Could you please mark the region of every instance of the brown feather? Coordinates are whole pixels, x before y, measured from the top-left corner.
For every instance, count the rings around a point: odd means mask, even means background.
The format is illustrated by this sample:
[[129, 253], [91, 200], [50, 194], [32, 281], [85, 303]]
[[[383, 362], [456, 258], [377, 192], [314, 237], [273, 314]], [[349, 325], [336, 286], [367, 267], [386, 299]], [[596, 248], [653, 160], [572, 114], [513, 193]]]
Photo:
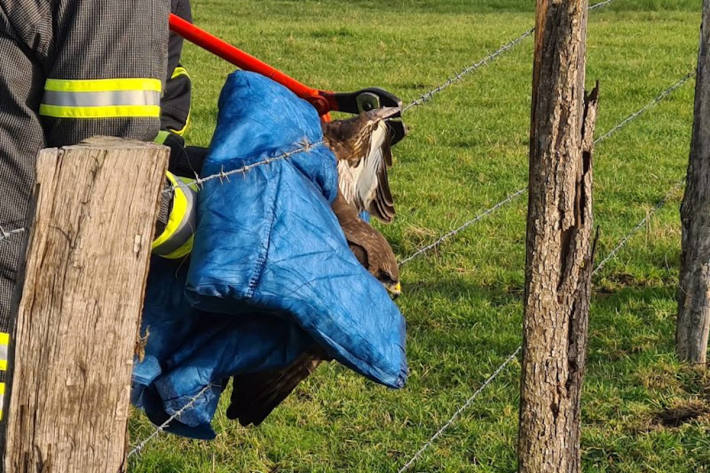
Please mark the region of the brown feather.
[[289, 395], [302, 380], [306, 378], [319, 366], [321, 362], [329, 359], [325, 353], [318, 347], [314, 345], [288, 366], [279, 370], [233, 376], [233, 388], [230, 405], [226, 413], [229, 419], [238, 419], [241, 425], [246, 426], [250, 424], [257, 426]]
[[391, 247], [385, 238], [374, 228], [359, 218], [357, 211], [354, 206], [348, 204], [340, 191], [331, 206], [345, 235], [347, 241], [352, 251], [359, 261], [371, 274], [385, 283], [395, 283], [399, 281], [399, 271], [396, 258]]
[[[367, 211], [385, 223], [390, 223], [395, 215], [394, 203], [388, 181], [387, 168], [392, 166], [391, 139], [391, 129], [382, 121], [399, 113], [399, 108], [390, 107], [363, 112], [359, 116], [344, 120], [335, 121], [322, 124], [325, 142], [335, 154], [338, 161], [345, 163], [354, 170], [349, 173], [339, 168], [339, 186], [346, 191], [346, 199], [360, 211]], [[363, 165], [363, 159], [381, 159], [371, 152], [373, 136], [377, 132], [381, 137], [384, 132], [384, 141], [380, 148], [382, 159], [378, 166], [375, 162], [363, 168], [357, 168]], [[375, 188], [368, 187], [371, 180]], [[384, 131], [379, 127], [385, 126]]]

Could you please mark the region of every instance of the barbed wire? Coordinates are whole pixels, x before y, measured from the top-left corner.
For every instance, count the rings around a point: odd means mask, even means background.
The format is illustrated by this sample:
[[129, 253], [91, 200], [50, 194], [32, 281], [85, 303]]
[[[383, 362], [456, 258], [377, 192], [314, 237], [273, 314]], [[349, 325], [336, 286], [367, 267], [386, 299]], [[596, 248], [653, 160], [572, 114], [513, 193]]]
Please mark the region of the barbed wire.
[[593, 272], [594, 275], [603, 268], [605, 264], [617, 254], [636, 232], [640, 230], [652, 216], [666, 204], [666, 203], [685, 182], [685, 177], [675, 184], [667, 194], [661, 199], [655, 205], [637, 225], [632, 228], [596, 267]]
[[[444, 242], [471, 226], [477, 223], [485, 217], [491, 214], [527, 191], [527, 187], [523, 187], [515, 191], [504, 199], [487, 209], [477, 215], [472, 219], [467, 221], [458, 227], [446, 233], [433, 242], [417, 250], [411, 255], [399, 262], [400, 266], [429, 251], [439, 246]], [[640, 116], [654, 105], [658, 103], [688, 81], [695, 73], [691, 72], [667, 88], [638, 110], [625, 118], [601, 136], [595, 139], [593, 143], [598, 144], [610, 137], [618, 131]]]
[[0, 243], [1, 243], [5, 240], [7, 240], [14, 235], [16, 235], [22, 233], [26, 231], [26, 228], [22, 227], [7, 231], [1, 226], [0, 227]]
[[592, 11], [598, 8], [604, 7], [605, 6], [615, 0], [605, 0], [592, 5], [589, 7], [589, 11]]
[[[398, 470], [398, 473], [402, 473], [409, 469], [423, 453], [432, 445], [434, 441], [446, 431], [460, 414], [469, 407], [480, 394], [500, 373], [505, 367], [522, 349], [522, 343], [496, 370], [451, 417], [416, 453], [405, 465]], [[592, 272], [592, 276], [600, 271], [608, 261], [615, 257], [618, 253], [628, 242], [631, 238], [657, 211], [661, 209], [672, 196], [684, 183], [686, 179], [682, 179], [674, 185], [671, 189], [638, 224], [633, 227], [619, 242], [614, 248], [597, 266]]]
[[479, 61], [465, 68], [458, 73], [448, 79], [442, 84], [423, 94], [418, 98], [405, 106], [402, 110], [403, 114], [412, 108], [424, 104], [433, 98], [433, 96], [446, 89], [452, 85], [462, 80], [464, 76], [479, 69], [492, 61], [521, 42], [535, 31], [534, 26], [516, 38], [505, 44], [497, 50], [489, 54]]
[[400, 267], [407, 263], [418, 256], [438, 246], [445, 241], [459, 233], [494, 212], [499, 208], [511, 201], [528, 189], [526, 188], [522, 188], [513, 193], [498, 203], [482, 212], [472, 219], [466, 222], [460, 226], [446, 233], [434, 242], [419, 249], [409, 256], [402, 260], [398, 263]]
[[172, 421], [179, 417], [188, 409], [192, 407], [199, 398], [207, 392], [209, 388], [213, 387], [213, 384], [206, 384], [196, 395], [191, 398], [189, 402], [182, 407], [159, 426], [147, 437], [133, 448], [126, 456], [127, 460], [136, 454], [139, 454], [151, 440], [164, 431]]
[[[502, 46], [498, 49], [490, 53], [476, 63], [466, 67], [454, 75], [438, 86], [426, 92], [403, 108], [402, 114], [413, 108], [422, 105], [430, 100], [437, 94], [448, 88], [452, 85], [461, 81], [467, 75], [490, 63], [503, 54], [516, 46], [534, 33], [536, 27], [532, 27], [517, 37]], [[615, 0], [606, 0], [590, 6], [587, 10], [591, 11], [600, 8], [614, 1]]]
[[[304, 137], [298, 144], [298, 147], [290, 151], [249, 164], [236, 169], [225, 172], [222, 170], [218, 173], [212, 174], [201, 178], [187, 179], [183, 182], [188, 185], [194, 185], [201, 187], [203, 184], [212, 180], [229, 181], [229, 177], [238, 174], [245, 174], [255, 168], [276, 162], [288, 159], [297, 154], [311, 151], [314, 147], [325, 143], [321, 140], [314, 142], [310, 142]], [[173, 192], [179, 185], [173, 185], [163, 189], [163, 194]]]
[[691, 71], [675, 83], [663, 91], [650, 102], [643, 107], [627, 117], [614, 127], [595, 140], [595, 143], [599, 142], [610, 136], [650, 108], [658, 103], [677, 89], [683, 85], [691, 78], [695, 75], [695, 71]]
[[494, 372], [467, 400], [449, 419], [415, 454], [411, 459], [398, 470], [398, 473], [402, 473], [411, 467], [418, 459], [433, 443], [445, 430], [449, 428], [462, 412], [469, 407], [472, 403], [480, 394], [502, 371], [518, 354], [523, 346], [519, 346]]

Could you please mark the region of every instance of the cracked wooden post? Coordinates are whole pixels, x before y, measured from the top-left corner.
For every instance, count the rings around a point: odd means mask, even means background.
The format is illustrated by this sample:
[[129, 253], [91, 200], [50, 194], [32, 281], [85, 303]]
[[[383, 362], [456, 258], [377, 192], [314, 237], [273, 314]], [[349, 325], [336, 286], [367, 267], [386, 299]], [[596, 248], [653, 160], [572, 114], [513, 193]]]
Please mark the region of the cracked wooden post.
[[168, 148], [148, 143], [99, 137], [76, 146], [42, 150], [38, 155], [35, 221], [29, 244], [25, 280], [16, 329], [15, 365], [9, 411], [7, 442], [4, 461], [5, 471], [15, 473], [116, 473], [122, 470], [125, 456], [131, 373], [134, 349], [138, 331], [158, 203], [168, 159]]
[[686, 189], [681, 207], [682, 239], [681, 265], [679, 277], [678, 310], [676, 337], [676, 347], [679, 358], [690, 363], [705, 364], [707, 359], [708, 336], [710, 329], [710, 0], [704, 0], [696, 80], [693, 132], [686, 181]]
[[537, 0], [537, 10], [529, 168], [529, 202], [528, 206], [523, 358], [522, 366], [519, 441], [519, 472], [542, 473], [578, 472], [580, 468], [579, 436], [581, 387], [585, 364], [588, 313], [593, 259], [592, 168], [593, 135], [596, 116], [598, 87], [586, 98], [584, 93], [587, 7], [587, 0]]

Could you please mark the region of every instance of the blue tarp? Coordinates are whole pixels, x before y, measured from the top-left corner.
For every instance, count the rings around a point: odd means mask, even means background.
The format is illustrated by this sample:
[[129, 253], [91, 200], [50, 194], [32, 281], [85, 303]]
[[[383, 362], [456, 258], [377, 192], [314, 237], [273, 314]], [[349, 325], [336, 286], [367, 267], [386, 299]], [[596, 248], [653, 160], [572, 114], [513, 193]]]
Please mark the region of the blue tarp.
[[224, 178], [207, 181], [198, 194], [198, 222], [190, 265], [155, 259], [151, 266], [142, 327], [150, 332], [143, 361], [134, 368], [133, 402], [144, 408], [153, 422], [159, 423], [177, 411], [208, 384], [211, 387], [171, 425], [172, 432], [199, 438], [212, 438], [210, 423], [226, 378], [233, 374], [250, 373], [286, 366], [315, 341], [333, 358], [372, 380], [393, 388], [403, 387], [407, 375], [404, 319], [380, 282], [371, 276], [354, 258], [330, 206], [337, 192], [337, 170], [334, 156], [323, 143], [319, 118], [313, 107], [273, 81], [257, 74], [239, 71], [230, 75], [220, 97], [218, 123], [202, 172], [203, 176], [231, 171], [294, 150], [306, 143], [314, 144], [306, 151]]

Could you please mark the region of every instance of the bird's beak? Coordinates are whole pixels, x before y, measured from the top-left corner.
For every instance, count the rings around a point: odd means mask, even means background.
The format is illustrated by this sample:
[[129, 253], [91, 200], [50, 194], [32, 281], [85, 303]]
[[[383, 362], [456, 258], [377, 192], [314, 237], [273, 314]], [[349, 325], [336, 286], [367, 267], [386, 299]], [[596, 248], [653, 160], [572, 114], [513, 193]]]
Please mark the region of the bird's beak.
[[396, 299], [401, 293], [401, 284], [400, 282], [396, 282], [396, 283], [386, 286], [387, 291], [388, 291], [393, 299]]

